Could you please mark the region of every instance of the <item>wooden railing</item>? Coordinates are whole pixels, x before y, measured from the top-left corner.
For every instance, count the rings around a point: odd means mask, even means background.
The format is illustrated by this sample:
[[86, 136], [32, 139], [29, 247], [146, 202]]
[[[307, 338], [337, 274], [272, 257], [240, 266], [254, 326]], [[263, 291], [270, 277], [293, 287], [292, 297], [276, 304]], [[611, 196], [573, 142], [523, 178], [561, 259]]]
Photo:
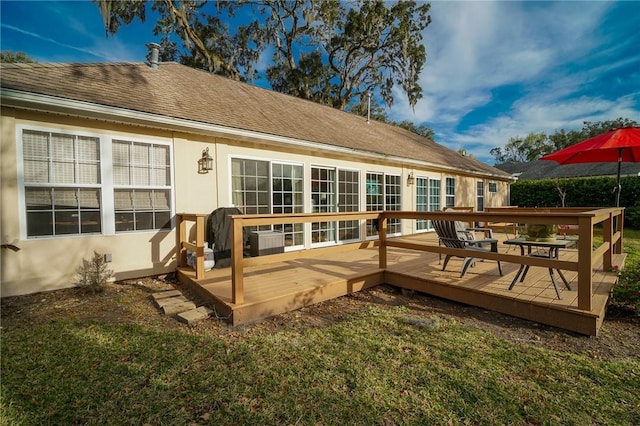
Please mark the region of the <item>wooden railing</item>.
[[[371, 247], [375, 245], [379, 246], [379, 269], [387, 269], [387, 249], [391, 247], [454, 255], [465, 257], [469, 253], [463, 249], [448, 248], [434, 244], [404, 241], [387, 237], [387, 224], [389, 219], [416, 220], [451, 220], [486, 223], [492, 222], [503, 223], [571, 225], [577, 227], [578, 261], [572, 261], [523, 256], [510, 253], [474, 252], [474, 257], [512, 263], [573, 271], [578, 273], [578, 309], [591, 310], [592, 302], [592, 277], [594, 266], [602, 262], [604, 272], [612, 270], [612, 255], [622, 253], [622, 240], [623, 208], [583, 209], [543, 209], [505, 208], [504, 210], [487, 212], [411, 212], [403, 211], [336, 213], [260, 215], [232, 215], [232, 303], [239, 304], [244, 301], [244, 267], [282, 261], [289, 259], [319, 255], [324, 251], [344, 250]], [[361, 241], [356, 243], [249, 258], [243, 258], [243, 228], [252, 226], [320, 222], [332, 222], [377, 219], [379, 235], [377, 241]], [[204, 278], [204, 224], [206, 215], [192, 214], [177, 214], [178, 229], [176, 235], [178, 251], [178, 266], [186, 266], [186, 249], [196, 251], [196, 279]], [[196, 221], [196, 239], [195, 244], [186, 240], [186, 221]], [[594, 229], [595, 225], [602, 225], [603, 243], [594, 249]]]
[[[204, 262], [205, 224], [208, 214], [200, 214], [178, 213], [176, 216], [176, 237], [177, 259], [177, 267], [183, 267], [187, 266], [187, 251], [191, 251], [195, 253], [195, 263], [196, 279], [200, 279], [204, 278]], [[187, 222], [195, 222], [195, 241], [190, 243], [187, 227]]]

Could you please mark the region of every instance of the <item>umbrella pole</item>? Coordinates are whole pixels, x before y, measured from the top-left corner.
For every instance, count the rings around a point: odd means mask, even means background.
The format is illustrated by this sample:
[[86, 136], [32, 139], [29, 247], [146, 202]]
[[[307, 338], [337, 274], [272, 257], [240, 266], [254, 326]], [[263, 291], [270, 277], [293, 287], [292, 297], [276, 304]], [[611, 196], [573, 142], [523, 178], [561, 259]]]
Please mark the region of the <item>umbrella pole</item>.
[[[617, 175], [616, 198], [616, 207], [619, 207], [620, 203], [621, 184], [620, 181], [622, 157], [622, 148], [618, 149], [619, 156], [618, 160]], [[613, 224], [614, 232], [618, 231], [618, 218], [617, 214], [614, 218]], [[613, 250], [612, 254], [616, 252], [616, 244], [612, 248]]]
[[621, 184], [620, 182], [621, 178], [621, 174], [622, 152], [622, 148], [618, 149], [619, 154], [617, 172], [617, 182], [616, 193], [617, 191], [616, 198], [616, 207], [620, 207], [620, 202]]

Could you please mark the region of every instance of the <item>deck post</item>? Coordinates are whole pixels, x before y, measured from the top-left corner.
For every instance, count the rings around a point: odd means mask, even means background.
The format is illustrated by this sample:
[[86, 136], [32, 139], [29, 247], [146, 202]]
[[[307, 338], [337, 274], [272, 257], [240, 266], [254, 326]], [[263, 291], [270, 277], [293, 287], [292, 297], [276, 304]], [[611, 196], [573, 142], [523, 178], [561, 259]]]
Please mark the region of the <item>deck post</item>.
[[177, 221], [176, 234], [176, 248], [177, 252], [176, 255], [177, 267], [182, 267], [186, 266], [186, 249], [185, 251], [182, 244], [185, 240], [186, 232], [186, 222], [182, 214], [177, 214], [176, 217]]
[[379, 269], [387, 269], [387, 248], [386, 244], [387, 234], [387, 219], [386, 214], [382, 213], [378, 216], [379, 248]]
[[578, 254], [578, 308], [584, 310], [591, 311], [592, 307], [592, 286], [593, 264], [592, 250], [593, 244], [593, 229], [592, 218], [589, 216], [581, 216], [578, 221], [579, 225]]
[[198, 214], [196, 217], [196, 279], [203, 279], [204, 277], [204, 216]]
[[232, 226], [231, 232], [232, 246], [231, 254], [232, 266], [232, 303], [236, 304], [240, 304], [244, 302], [243, 285], [243, 223], [241, 218], [231, 216]]
[[603, 223], [603, 244], [608, 245], [608, 250], [604, 253], [603, 260], [603, 271], [610, 271], [612, 267], [612, 256], [614, 248], [612, 242], [616, 231], [613, 226], [613, 224], [615, 221], [614, 217], [616, 213], [610, 212], [608, 218]]
[[620, 238], [614, 246], [614, 254], [622, 254], [623, 250], [622, 244], [623, 242], [622, 240], [623, 236], [624, 210], [622, 207], [615, 212], [616, 217], [614, 221], [615, 225], [614, 234], [619, 232]]

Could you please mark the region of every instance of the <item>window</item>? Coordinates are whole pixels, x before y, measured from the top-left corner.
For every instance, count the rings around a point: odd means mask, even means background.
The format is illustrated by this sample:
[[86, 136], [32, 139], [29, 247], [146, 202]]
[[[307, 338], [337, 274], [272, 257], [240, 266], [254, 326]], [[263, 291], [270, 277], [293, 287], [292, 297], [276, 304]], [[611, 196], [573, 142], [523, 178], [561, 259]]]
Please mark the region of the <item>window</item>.
[[484, 182], [482, 181], [477, 181], [477, 209], [475, 209], [479, 212], [484, 211]]
[[[303, 196], [303, 167], [299, 165], [272, 163], [272, 211], [274, 214], [287, 213], [300, 213], [304, 211]], [[304, 224], [299, 223], [295, 224], [275, 224], [273, 230], [284, 233], [285, 247], [299, 246], [304, 244]]]
[[171, 228], [173, 191], [172, 182], [171, 148], [168, 144], [113, 140], [104, 136], [94, 135], [90, 136], [64, 131], [54, 131], [31, 129], [20, 129], [22, 156], [23, 175], [24, 208], [27, 238], [93, 234], [111, 235], [116, 232], [161, 229]]
[[[397, 211], [401, 211], [401, 177], [398, 175], [385, 175], [385, 210]], [[400, 219], [389, 219], [387, 225], [387, 230], [388, 234], [399, 234], [401, 230], [400, 225]]]
[[[265, 161], [246, 159], [232, 159], [232, 199], [233, 205], [239, 209], [243, 214], [271, 214], [270, 200], [271, 194], [269, 188], [269, 162]], [[267, 225], [247, 227], [249, 231], [261, 230], [271, 230], [271, 226]]]
[[[367, 173], [366, 178], [366, 188], [367, 192], [366, 197], [366, 211], [394, 210], [392, 211], [401, 210], [401, 179], [399, 175], [386, 175], [382, 173]], [[387, 232], [390, 234], [400, 233], [400, 219], [389, 219], [387, 225]], [[366, 233], [367, 237], [378, 235], [377, 224], [374, 220], [367, 220], [366, 227]]]
[[[416, 180], [416, 210], [420, 212], [424, 212], [429, 211], [428, 208], [428, 185], [429, 179], [425, 178], [418, 177]], [[416, 222], [416, 230], [426, 230], [430, 228], [429, 221], [424, 219], [418, 219]]]
[[489, 182], [488, 189], [489, 193], [497, 193], [497, 183], [495, 182]]
[[[238, 208], [245, 214], [277, 214], [300, 213], [304, 210], [303, 196], [304, 188], [303, 169], [301, 165], [278, 163], [260, 160], [233, 158], [232, 163], [232, 198], [234, 206]], [[304, 224], [273, 224], [273, 231], [284, 233], [285, 247], [299, 246], [304, 244]], [[248, 230], [272, 230], [270, 224], [257, 227], [249, 227]]]
[[269, 184], [269, 163], [266, 161], [243, 159], [232, 159], [232, 198], [234, 206], [240, 209], [243, 214], [269, 214], [271, 210], [269, 202], [270, 197]]
[[100, 161], [100, 138], [23, 129], [22, 138], [24, 187], [24, 194], [27, 230], [27, 237], [91, 234], [100, 234], [102, 229], [102, 193]]
[[[380, 211], [384, 210], [384, 192], [383, 179], [384, 175], [381, 173], [366, 173], [366, 211]], [[367, 219], [366, 224], [366, 237], [376, 236], [378, 234], [377, 225], [377, 221]]]
[[[434, 179], [429, 179], [429, 211], [435, 212], [441, 210], [441, 181]], [[430, 229], [432, 227], [431, 222], [429, 225]]]
[[[336, 212], [336, 207], [335, 174], [335, 169], [319, 167], [313, 167], [311, 170], [311, 189], [312, 213]], [[312, 243], [333, 242], [336, 240], [335, 231], [335, 222], [312, 222]]]
[[[439, 211], [441, 208], [440, 204], [441, 188], [441, 184], [440, 180], [423, 178], [418, 178], [416, 181], [416, 207], [417, 211]], [[427, 230], [432, 229], [431, 221], [427, 220], [416, 220], [416, 230]]]
[[[343, 212], [356, 212], [360, 210], [359, 179], [360, 175], [358, 171], [344, 170], [338, 170], [338, 211]], [[350, 221], [340, 221], [338, 225], [339, 239], [340, 241], [360, 239], [360, 222], [357, 220]]]
[[113, 140], [112, 145], [114, 190], [115, 232], [120, 232], [159, 229], [167, 229], [171, 227], [171, 166], [169, 146], [120, 140]]
[[448, 208], [455, 207], [456, 205], [455, 192], [456, 194], [456, 182], [455, 178], [447, 177], [445, 181], [445, 207]]

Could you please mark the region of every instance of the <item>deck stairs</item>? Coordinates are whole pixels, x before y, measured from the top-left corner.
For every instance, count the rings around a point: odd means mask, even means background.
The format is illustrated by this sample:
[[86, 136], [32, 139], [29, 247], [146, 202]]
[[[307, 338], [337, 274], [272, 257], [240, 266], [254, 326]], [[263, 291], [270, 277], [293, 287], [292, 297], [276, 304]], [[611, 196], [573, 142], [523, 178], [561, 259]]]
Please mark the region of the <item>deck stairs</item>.
[[196, 303], [188, 298], [180, 290], [169, 290], [155, 293], [154, 292], [151, 296], [157, 308], [161, 310], [164, 315], [174, 315], [180, 321], [189, 325], [193, 325], [210, 317], [215, 312], [207, 306], [196, 306]]

